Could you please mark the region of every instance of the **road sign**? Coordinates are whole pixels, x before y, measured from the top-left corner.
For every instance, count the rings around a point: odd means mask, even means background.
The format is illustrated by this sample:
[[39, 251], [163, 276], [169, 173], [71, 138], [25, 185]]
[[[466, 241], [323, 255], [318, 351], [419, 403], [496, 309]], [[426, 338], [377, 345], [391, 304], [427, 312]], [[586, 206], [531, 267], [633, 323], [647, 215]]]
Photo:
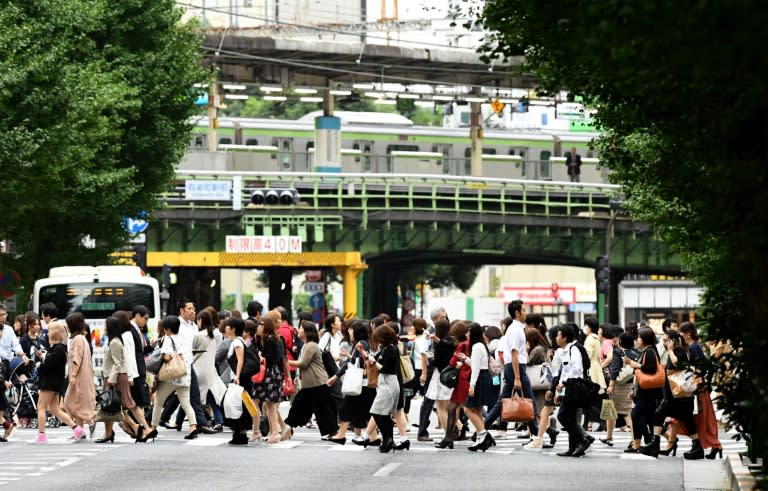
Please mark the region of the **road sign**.
[[568, 305], [569, 312], [575, 313], [576, 312], [580, 312], [589, 313], [596, 312], [596, 307], [595, 303], [573, 303]]
[[126, 217], [124, 220], [124, 226], [127, 231], [132, 235], [136, 235], [145, 232], [149, 224], [145, 219], [138, 217]]
[[310, 293], [325, 292], [325, 282], [313, 282], [307, 281], [303, 283], [304, 291]]
[[318, 292], [312, 295], [309, 300], [310, 306], [314, 309], [319, 309], [324, 307], [325, 301], [323, 293]]
[[137, 244], [142, 244], [146, 243], [146, 234], [144, 233], [138, 233], [140, 234], [132, 235], [130, 239], [130, 243]]
[[310, 282], [314, 282], [321, 281], [322, 279], [322, 270], [316, 269], [312, 269], [314, 270], [306, 270], [305, 273], [305, 277], [306, 281]]

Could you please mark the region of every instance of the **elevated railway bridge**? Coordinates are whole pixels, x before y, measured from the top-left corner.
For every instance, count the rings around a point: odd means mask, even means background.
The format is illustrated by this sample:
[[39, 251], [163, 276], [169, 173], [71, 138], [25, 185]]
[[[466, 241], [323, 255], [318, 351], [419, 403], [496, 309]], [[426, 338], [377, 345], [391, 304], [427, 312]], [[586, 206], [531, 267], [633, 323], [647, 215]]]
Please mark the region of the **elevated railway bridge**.
[[[612, 214], [609, 199], [620, 192], [616, 185], [408, 174], [403, 176], [378, 174], [178, 171], [172, 186], [162, 195], [163, 207], [155, 212], [152, 225], [147, 230], [147, 267], [156, 269], [168, 263], [175, 268], [207, 268], [215, 275], [219, 268], [271, 268], [289, 275], [292, 269], [335, 268], [344, 282], [344, 311], [348, 314], [364, 315], [396, 311], [398, 278], [403, 270], [421, 263], [465, 264], [547, 264], [593, 267], [597, 256], [609, 249], [613, 280], [610, 298], [615, 299], [618, 281], [624, 273], [671, 274], [680, 272], [679, 258], [670, 254], [647, 226], [621, 214]], [[294, 190], [299, 197], [293, 205], [255, 205], [250, 200], [254, 190]], [[278, 237], [292, 239], [291, 250], [286, 242], [261, 242]]]

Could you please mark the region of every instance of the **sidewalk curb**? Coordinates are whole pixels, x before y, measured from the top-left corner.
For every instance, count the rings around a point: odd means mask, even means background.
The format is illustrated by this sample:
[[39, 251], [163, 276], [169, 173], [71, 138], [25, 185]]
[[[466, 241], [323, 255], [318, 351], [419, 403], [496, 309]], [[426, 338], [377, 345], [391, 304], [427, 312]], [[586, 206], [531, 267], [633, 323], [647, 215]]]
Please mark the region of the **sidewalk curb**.
[[747, 467], [743, 465], [739, 456], [730, 454], [726, 456], [725, 467], [731, 491], [749, 490], [750, 491], [755, 489], [756, 481]]

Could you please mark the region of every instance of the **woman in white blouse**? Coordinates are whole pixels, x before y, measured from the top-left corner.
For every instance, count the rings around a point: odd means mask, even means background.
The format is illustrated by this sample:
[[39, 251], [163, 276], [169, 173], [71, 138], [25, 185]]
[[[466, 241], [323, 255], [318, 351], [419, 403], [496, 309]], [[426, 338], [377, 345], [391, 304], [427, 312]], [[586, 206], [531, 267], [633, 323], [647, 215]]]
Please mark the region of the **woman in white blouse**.
[[161, 416], [160, 408], [162, 408], [168, 396], [175, 391], [181, 407], [187, 416], [191, 431], [183, 438], [188, 439], [195, 439], [199, 433], [195, 414], [190, 402], [191, 364], [192, 357], [191, 346], [186, 346], [182, 338], [178, 335], [181, 322], [177, 316], [166, 316], [161, 322], [164, 333], [160, 346], [164, 361], [169, 362], [175, 353], [181, 354], [186, 366], [186, 374], [176, 379], [159, 382], [154, 407], [157, 409], [153, 411], [150, 431], [142, 440], [154, 439], [158, 433], [157, 429]]
[[496, 402], [493, 393], [491, 377], [488, 370], [489, 366], [489, 353], [483, 333], [483, 327], [479, 324], [474, 322], [469, 325], [469, 334], [470, 358], [460, 353], [459, 358], [463, 358], [463, 363], [470, 363], [471, 371], [469, 389], [469, 395], [464, 403], [464, 407], [468, 417], [477, 431], [477, 443], [468, 448], [471, 452], [480, 450], [484, 452], [491, 446], [495, 446], [495, 442], [490, 433], [486, 431], [484, 424], [483, 411], [484, 406], [492, 406]]

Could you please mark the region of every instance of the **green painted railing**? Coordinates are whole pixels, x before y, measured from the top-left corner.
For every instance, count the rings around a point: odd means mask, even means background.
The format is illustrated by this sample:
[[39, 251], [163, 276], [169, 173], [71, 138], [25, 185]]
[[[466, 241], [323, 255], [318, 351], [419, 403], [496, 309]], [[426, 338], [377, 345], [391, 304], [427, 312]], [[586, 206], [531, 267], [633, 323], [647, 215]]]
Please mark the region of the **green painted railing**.
[[[620, 186], [605, 184], [460, 177], [433, 175], [413, 175], [325, 173], [235, 172], [179, 171], [172, 187], [161, 197], [167, 209], [231, 210], [239, 207], [244, 214], [263, 214], [267, 210], [275, 214], [329, 214], [355, 211], [362, 214], [364, 224], [373, 212], [422, 212], [475, 214], [480, 222], [483, 216], [516, 215], [547, 217], [607, 217], [610, 211], [608, 199], [620, 191]], [[251, 192], [258, 188], [277, 189], [294, 188], [301, 195], [299, 204], [291, 206], [255, 206], [250, 203]], [[186, 194], [184, 185], [189, 181], [216, 181], [231, 189], [234, 196], [205, 199], [197, 199]]]

